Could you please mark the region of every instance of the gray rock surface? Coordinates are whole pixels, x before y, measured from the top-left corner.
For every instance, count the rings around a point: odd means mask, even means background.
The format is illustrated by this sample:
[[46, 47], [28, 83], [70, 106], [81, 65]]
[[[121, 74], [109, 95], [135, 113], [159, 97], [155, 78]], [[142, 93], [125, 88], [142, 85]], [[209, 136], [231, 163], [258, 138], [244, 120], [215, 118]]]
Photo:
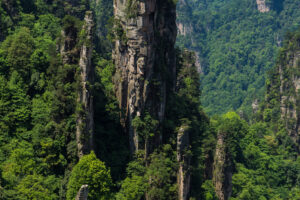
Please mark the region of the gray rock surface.
[[185, 125], [184, 125], [182, 126], [181, 126], [178, 132], [177, 139], [177, 161], [179, 162], [178, 179], [177, 177], [178, 189], [178, 195], [179, 195], [178, 199], [181, 200], [188, 200], [189, 198], [190, 184], [190, 167], [191, 157], [188, 152], [190, 151], [189, 130], [189, 126]]
[[[172, 1], [160, 0], [114, 0], [114, 5], [115, 27], [121, 28], [123, 37], [116, 37], [115, 46], [113, 53], [113, 58], [116, 68], [116, 73], [114, 77], [115, 89], [116, 94], [120, 107], [123, 111], [122, 119], [122, 123], [129, 135], [130, 148], [132, 153], [142, 148], [146, 145], [140, 144], [138, 135], [132, 124], [132, 120], [137, 116], [141, 116], [146, 110], [153, 117], [161, 122], [163, 121], [165, 114], [165, 110], [167, 91], [174, 87], [176, 79], [176, 70], [175, 51], [174, 46], [177, 34], [176, 23], [176, 7]], [[156, 134], [150, 143], [149, 148], [153, 147], [159, 144], [162, 139], [162, 135]], [[171, 79], [171, 84], [166, 81]]]
[[88, 200], [88, 185], [82, 185], [77, 194], [75, 200]]
[[94, 74], [94, 70], [91, 62], [93, 47], [92, 48], [93, 30], [94, 25], [93, 20], [93, 15], [91, 11], [87, 11], [84, 20], [83, 31], [85, 35], [81, 39], [83, 43], [81, 47], [79, 64], [80, 68], [80, 89], [79, 89], [77, 102], [79, 105], [81, 110], [77, 113], [76, 136], [78, 152], [79, 159], [85, 154], [89, 152], [89, 150], [93, 149], [94, 133], [94, 124], [93, 97], [90, 91], [89, 84], [93, 84]]
[[286, 56], [289, 58], [288, 65], [284, 66], [279, 66], [278, 70], [280, 78], [280, 105], [281, 117], [284, 121], [290, 136], [294, 142], [298, 143], [300, 132], [300, 114], [298, 109], [297, 109], [300, 105], [300, 77], [298, 72], [300, 64], [300, 51], [296, 51], [292, 55]]
[[257, 6], [257, 10], [258, 8], [259, 12], [266, 13], [264, 12], [269, 12], [270, 11], [270, 7], [266, 4], [266, 0], [256, 0]]
[[233, 165], [229, 151], [228, 153], [228, 148], [226, 145], [226, 140], [227, 134], [225, 133], [219, 133], [218, 135], [214, 161], [213, 168], [213, 181], [215, 188], [216, 193], [219, 200], [227, 200], [230, 198], [232, 191], [232, 183]]

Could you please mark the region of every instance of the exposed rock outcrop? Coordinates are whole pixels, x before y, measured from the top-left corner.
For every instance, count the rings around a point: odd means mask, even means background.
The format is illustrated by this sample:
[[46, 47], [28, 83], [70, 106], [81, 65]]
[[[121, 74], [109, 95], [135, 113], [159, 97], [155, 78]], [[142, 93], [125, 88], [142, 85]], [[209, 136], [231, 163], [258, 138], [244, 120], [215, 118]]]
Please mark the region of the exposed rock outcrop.
[[91, 61], [93, 46], [92, 48], [93, 30], [93, 16], [91, 11], [87, 11], [84, 19], [84, 23], [82, 29], [78, 28], [77, 22], [75, 18], [71, 18], [67, 19], [67, 24], [62, 31], [62, 43], [60, 47], [60, 52], [62, 59], [63, 65], [70, 65], [78, 69], [76, 69], [79, 76], [79, 86], [77, 96], [77, 108], [76, 133], [76, 137], [78, 153], [78, 157], [81, 158], [85, 154], [89, 153], [89, 152], [93, 147], [93, 141], [94, 123], [93, 116], [94, 118], [93, 103], [93, 97], [90, 90], [90, 86], [93, 82], [94, 76], [94, 70]]
[[87, 200], [88, 198], [88, 185], [82, 185], [77, 194], [75, 200]]
[[79, 111], [77, 119], [76, 131], [76, 135], [78, 152], [78, 156], [81, 157], [85, 154], [89, 152], [90, 149], [93, 149], [94, 133], [94, 120], [93, 101], [93, 97], [90, 90], [89, 86], [93, 83], [94, 75], [94, 70], [91, 62], [93, 47], [92, 48], [93, 28], [94, 25], [93, 20], [93, 16], [91, 11], [87, 11], [84, 20], [84, 24], [81, 32], [84, 34], [81, 39], [82, 45], [81, 47], [79, 64], [80, 68], [80, 87], [78, 95], [78, 104], [81, 110]]
[[290, 136], [296, 144], [299, 140], [300, 126], [300, 115], [299, 111], [300, 101], [300, 95], [299, 91], [300, 87], [300, 78], [299, 74], [300, 60], [300, 50], [293, 52], [292, 56], [289, 52], [289, 60], [286, 66], [280, 65], [278, 69], [279, 73], [280, 81], [280, 104], [281, 118], [284, 120]]
[[[141, 116], [146, 110], [154, 118], [161, 122], [163, 121], [165, 114], [165, 108], [167, 92], [174, 87], [176, 68], [174, 44], [176, 39], [177, 32], [176, 25], [176, 6], [173, 1], [159, 0], [114, 0], [114, 9], [116, 36], [115, 47], [113, 51], [113, 58], [116, 68], [116, 73], [114, 77], [116, 96], [123, 111], [122, 122], [129, 135], [130, 148], [132, 153], [145, 146], [139, 143], [139, 138], [138, 134], [132, 125], [132, 120], [137, 116]], [[162, 135], [156, 134], [150, 143], [149, 148], [159, 144], [162, 139]]]
[[[177, 136], [177, 159], [179, 166], [177, 177], [178, 193], [178, 200], [186, 200], [190, 198], [191, 182], [191, 161], [192, 157], [191, 153], [192, 143], [191, 123], [190, 119], [194, 116], [193, 109], [198, 105], [196, 100], [200, 97], [200, 87], [199, 83], [200, 79], [200, 74], [197, 73], [196, 58], [196, 53], [188, 50], [177, 51], [177, 66], [176, 89], [176, 93], [180, 101], [184, 105], [190, 105], [182, 108], [190, 111], [178, 117], [185, 120], [179, 129]], [[193, 89], [189, 88], [192, 84]], [[190, 81], [188, 85], [186, 80]]]
[[189, 198], [190, 184], [190, 166], [191, 156], [189, 153], [190, 149], [189, 132], [189, 127], [188, 125], [184, 125], [182, 126], [181, 126], [178, 132], [177, 139], [177, 160], [179, 163], [179, 168], [177, 181], [178, 183], [178, 195], [179, 195], [178, 199], [181, 200], [188, 200]]
[[219, 199], [220, 200], [227, 200], [230, 198], [232, 191], [232, 183], [233, 165], [230, 153], [229, 154], [228, 148], [226, 144], [226, 140], [227, 134], [225, 133], [220, 132], [218, 135], [214, 161], [213, 170], [213, 181], [215, 188], [216, 193]]
[[192, 10], [189, 4], [186, 0], [179, 0], [179, 1], [177, 4], [177, 17], [178, 15], [177, 26], [178, 33], [179, 35], [188, 36], [186, 35], [192, 36], [193, 31], [194, 31], [192, 26], [189, 20], [185, 20], [191, 17]]
[[181, 35], [186, 36], [192, 34], [193, 30], [192, 26], [190, 25], [192, 24], [185, 24], [181, 22], [178, 22], [177, 25], [178, 30], [178, 34]]
[[268, 80], [266, 85], [267, 89], [267, 93], [265, 98], [266, 104], [263, 109], [264, 112], [263, 115], [265, 121], [269, 121], [271, 120], [277, 124], [280, 131], [285, 126], [288, 136], [292, 139], [294, 148], [296, 152], [300, 153], [300, 41], [299, 30], [294, 33], [290, 34], [287, 41], [286, 41], [281, 49], [279, 56], [279, 59], [277, 59], [276, 67], [271, 72]]
[[259, 12], [266, 13], [264, 12], [269, 12], [270, 11], [270, 7], [266, 4], [266, 0], [256, 0], [257, 6], [257, 10], [258, 8]]
[[252, 110], [255, 115], [259, 110], [259, 104], [258, 99], [254, 99], [254, 100], [251, 105], [252, 106]]

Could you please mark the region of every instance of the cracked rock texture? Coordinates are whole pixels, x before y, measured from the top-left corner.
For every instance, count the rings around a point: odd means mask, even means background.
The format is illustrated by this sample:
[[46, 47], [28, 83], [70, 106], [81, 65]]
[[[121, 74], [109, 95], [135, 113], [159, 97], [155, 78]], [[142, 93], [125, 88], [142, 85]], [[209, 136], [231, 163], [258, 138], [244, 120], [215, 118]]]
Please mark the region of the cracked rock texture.
[[91, 62], [93, 47], [92, 48], [93, 29], [94, 25], [93, 20], [93, 15], [91, 11], [87, 11], [84, 19], [83, 32], [84, 34], [81, 39], [83, 44], [82, 44], [80, 52], [80, 58], [79, 62], [80, 72], [80, 87], [77, 100], [81, 110], [79, 112], [77, 117], [76, 134], [78, 153], [79, 158], [88, 153], [93, 148], [94, 134], [94, 120], [93, 101], [93, 97], [90, 91], [89, 85], [93, 83], [94, 75], [94, 70]]
[[[93, 30], [93, 16], [91, 11], [87, 11], [84, 19], [84, 23], [81, 32], [75, 28], [75, 25], [70, 26], [62, 31], [62, 43], [60, 47], [60, 52], [62, 59], [63, 65], [71, 65], [80, 69], [79, 73], [79, 87], [77, 95], [77, 109], [76, 132], [76, 140], [77, 144], [78, 156], [80, 158], [84, 155], [89, 153], [89, 152], [93, 147], [94, 121], [93, 119], [94, 115], [93, 106], [93, 97], [91, 94], [89, 86], [93, 84], [94, 74], [94, 70], [91, 61], [93, 46], [92, 48]], [[78, 48], [78, 43], [81, 45]]]
[[[116, 95], [122, 112], [121, 121], [129, 135], [129, 143], [132, 154], [139, 149], [143, 148], [144, 144], [139, 144], [139, 137], [132, 124], [132, 120], [137, 116], [142, 116], [146, 110], [152, 117], [162, 122], [165, 116], [165, 112], [166, 98], [168, 91], [174, 87], [176, 79], [176, 68], [175, 51], [174, 46], [177, 34], [176, 23], [176, 6], [173, 1], [165, 0], [114, 0], [114, 6], [115, 26], [122, 30], [117, 37], [116, 35], [115, 47], [113, 51], [113, 58], [116, 68], [114, 79]], [[162, 140], [162, 135], [157, 133], [150, 142], [149, 148], [159, 145]]]

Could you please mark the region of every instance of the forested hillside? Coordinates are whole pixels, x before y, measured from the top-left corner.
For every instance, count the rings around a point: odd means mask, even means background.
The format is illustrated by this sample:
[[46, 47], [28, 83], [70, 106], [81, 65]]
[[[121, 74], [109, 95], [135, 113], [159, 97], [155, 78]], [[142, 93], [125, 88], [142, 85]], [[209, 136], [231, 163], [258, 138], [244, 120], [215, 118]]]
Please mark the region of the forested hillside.
[[[159, 1], [145, 13], [135, 12], [138, 1], [131, 1], [115, 4], [119, 9], [113, 18], [113, 1], [84, 1], [0, 0], [1, 21], [0, 54], [0, 83], [1, 87], [0, 100], [0, 199], [74, 199], [77, 193], [84, 194], [88, 186], [88, 199], [143, 199], [146, 194], [148, 199], [176, 199], [179, 195], [186, 196], [189, 192], [190, 163], [178, 164], [190, 160], [189, 148], [200, 148], [200, 134], [208, 122], [199, 105], [199, 78], [195, 70], [193, 53], [174, 49], [176, 36], [175, 5], [173, 1]], [[132, 93], [127, 94], [132, 107], [139, 106], [130, 111], [127, 118], [116, 88], [119, 82], [124, 81], [120, 88], [127, 84], [125, 75], [119, 72], [122, 60], [128, 51], [132, 52], [144, 45], [149, 45], [146, 49], [141, 47], [138, 63], [132, 63], [130, 70], [134, 67], [140, 71], [130, 90], [140, 87], [133, 98]], [[156, 32], [150, 32], [151, 26], [128, 24], [129, 19], [134, 20], [140, 15], [145, 19], [155, 14], [159, 17], [161, 25], [152, 22]], [[133, 42], [138, 37], [127, 30], [129, 26], [137, 32], [149, 30], [149, 42], [142, 35], [139, 45]], [[182, 181], [178, 184], [185, 188], [179, 192], [177, 185], [177, 176], [179, 164]], [[180, 132], [183, 141], [182, 146], [177, 146], [177, 136]], [[159, 44], [166, 47], [157, 52], [154, 47]], [[137, 96], [140, 89], [146, 91]], [[153, 2], [147, 2], [148, 9]], [[137, 75], [134, 71], [129, 77]], [[156, 35], [163, 29], [162, 35]], [[156, 103], [161, 105], [155, 109]]]
[[283, 38], [288, 31], [293, 31], [299, 26], [300, 16], [299, 2], [296, 0], [274, 0], [264, 1], [269, 11], [265, 12], [259, 12], [256, 0], [180, 0], [178, 10], [178, 23], [182, 25], [184, 31], [179, 35], [177, 44], [199, 52], [202, 73], [201, 80], [202, 90], [203, 94], [201, 100], [205, 110], [209, 114], [220, 114], [232, 110], [243, 110], [245, 114], [251, 114], [251, 104], [257, 99], [261, 101], [264, 95], [264, 85], [266, 77], [266, 72], [271, 69], [274, 64], [279, 49], [282, 45]]
[[[258, 12], [256, 2], [248, 0], [234, 0], [178, 1], [176, 13], [176, 0], [66, 0], [0, 0], [0, 199], [7, 200], [200, 200], [300, 200], [300, 176], [299, 97], [300, 31], [297, 25], [299, 9], [295, 0], [269, 1], [259, 7], [262, 13]], [[236, 113], [227, 111], [241, 108], [252, 115], [241, 117]], [[252, 111], [249, 106], [256, 97], [261, 103]], [[211, 114], [226, 113], [208, 118], [203, 107]], [[287, 35], [283, 37], [285, 30], [294, 30]], [[190, 50], [198, 51], [199, 56]], [[177, 31], [179, 34], [176, 47]]]

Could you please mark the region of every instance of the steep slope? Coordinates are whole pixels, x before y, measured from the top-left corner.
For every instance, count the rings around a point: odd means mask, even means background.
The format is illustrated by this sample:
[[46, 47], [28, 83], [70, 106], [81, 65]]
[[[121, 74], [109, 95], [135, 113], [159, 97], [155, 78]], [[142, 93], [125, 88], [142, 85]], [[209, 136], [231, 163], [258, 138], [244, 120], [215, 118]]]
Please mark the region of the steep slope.
[[[214, 0], [203, 1], [195, 0], [188, 0], [184, 1], [179, 1], [179, 8], [178, 20], [180, 27], [193, 27], [192, 33], [179, 35], [177, 42], [177, 46], [182, 46], [197, 51], [200, 56], [200, 61], [203, 74], [201, 78], [201, 85], [203, 94], [201, 100], [206, 112], [210, 115], [224, 113], [231, 110], [242, 110], [246, 115], [252, 113], [251, 106], [252, 102], [257, 98], [261, 103], [264, 93], [264, 84], [267, 71], [272, 67], [275, 62], [275, 57], [282, 42], [284, 36], [287, 30], [293, 30], [297, 28], [300, 15], [298, 7], [298, 1], [294, 0], [259, 1], [253, 0], [228, 0], [224, 1]], [[189, 16], [188, 20], [185, 16]]]
[[[220, 117], [216, 117], [212, 119], [212, 125], [218, 133], [217, 140], [215, 146], [213, 166], [213, 177], [206, 177], [202, 186], [204, 195], [220, 199], [257, 199], [261, 198], [270, 199], [276, 198], [285, 199], [299, 199], [300, 186], [298, 182], [300, 166], [299, 151], [298, 112], [299, 106], [298, 99], [299, 51], [299, 30], [288, 36], [281, 49], [274, 68], [269, 72], [266, 84], [267, 90], [264, 102], [260, 104], [260, 108], [258, 109], [253, 122], [249, 125], [235, 113], [230, 112]], [[206, 166], [211, 166], [211, 163], [207, 163]]]
[[268, 121], [282, 121], [289, 135], [299, 150], [299, 93], [299, 66], [300, 60], [299, 35], [299, 31], [289, 35], [288, 39], [284, 46], [281, 50], [275, 69], [271, 71], [270, 78], [267, 83], [266, 107], [264, 110], [264, 119]]

